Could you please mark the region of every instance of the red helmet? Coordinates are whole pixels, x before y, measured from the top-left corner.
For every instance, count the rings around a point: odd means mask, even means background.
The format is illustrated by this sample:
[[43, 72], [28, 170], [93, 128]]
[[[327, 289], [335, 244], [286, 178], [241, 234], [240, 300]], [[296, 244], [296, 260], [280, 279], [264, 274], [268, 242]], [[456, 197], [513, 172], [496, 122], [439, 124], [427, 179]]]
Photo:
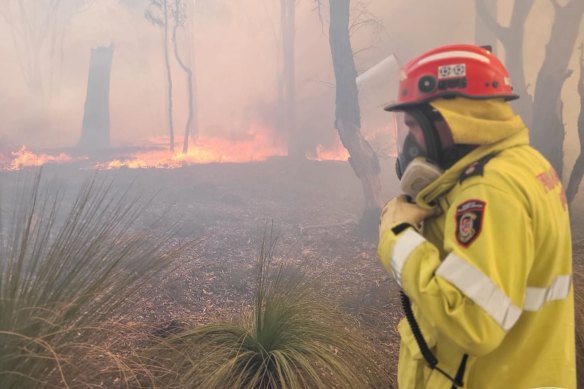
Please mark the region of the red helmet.
[[508, 73], [503, 64], [487, 48], [466, 44], [459, 44], [440, 47], [422, 54], [407, 64], [402, 70], [397, 103], [389, 105], [384, 109], [389, 111], [402, 109], [414, 105], [431, 101], [438, 98], [459, 96], [476, 99], [503, 98], [510, 101], [519, 97], [511, 92], [513, 91]]

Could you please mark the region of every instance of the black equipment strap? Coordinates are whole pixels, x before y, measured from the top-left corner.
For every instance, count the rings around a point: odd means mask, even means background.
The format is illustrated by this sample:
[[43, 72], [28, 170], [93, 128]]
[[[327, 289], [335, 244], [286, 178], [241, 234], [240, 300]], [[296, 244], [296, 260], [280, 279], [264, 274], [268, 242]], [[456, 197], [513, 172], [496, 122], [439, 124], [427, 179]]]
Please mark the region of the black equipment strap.
[[457, 389], [456, 383], [459, 383], [462, 388], [463, 384], [463, 379], [466, 367], [466, 365], [468, 358], [468, 354], [464, 354], [463, 356], [456, 375], [455, 378], [455, 382], [451, 388], [452, 389]]
[[454, 378], [436, 365], [438, 365], [438, 361], [436, 357], [431, 351], [426, 342], [422, 334], [418, 324], [414, 316], [409, 298], [402, 290], [400, 294], [402, 305], [406, 319], [422, 355], [430, 368], [439, 372], [451, 381], [453, 384], [451, 389], [455, 389], [464, 387], [463, 380], [468, 354], [464, 354], [456, 374]]

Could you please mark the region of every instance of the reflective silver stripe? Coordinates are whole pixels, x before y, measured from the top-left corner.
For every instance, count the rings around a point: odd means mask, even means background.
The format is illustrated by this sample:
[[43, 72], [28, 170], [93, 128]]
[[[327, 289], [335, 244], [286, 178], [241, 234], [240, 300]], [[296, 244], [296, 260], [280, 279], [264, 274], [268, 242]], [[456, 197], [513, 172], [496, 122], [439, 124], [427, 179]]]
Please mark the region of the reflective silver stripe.
[[532, 389], [567, 389], [563, 387], [549, 387], [545, 386], [547, 387], [543, 387], [531, 388]]
[[408, 257], [417, 247], [425, 241], [425, 239], [411, 228], [409, 228], [400, 234], [393, 249], [391, 260], [391, 266], [394, 277], [401, 287], [401, 275], [403, 267]]
[[435, 54], [422, 59], [417, 63], [420, 65], [429, 62], [439, 60], [453, 58], [466, 58], [478, 60], [485, 63], [489, 63], [490, 61], [488, 57], [480, 54], [468, 51], [456, 50], [457, 51], [452, 51], [440, 53]]
[[571, 275], [562, 275], [556, 277], [553, 281], [547, 288], [527, 287], [524, 305], [524, 310], [529, 311], [537, 311], [547, 302], [555, 300], [565, 299], [569, 293], [572, 281]]
[[478, 305], [486, 312], [506, 331], [510, 329], [518, 319], [521, 313], [521, 309], [512, 303], [510, 299], [494, 284], [490, 278], [485, 275], [479, 270], [469, 263], [452, 253], [450, 253], [436, 271], [437, 275], [448, 281], [460, 290]]

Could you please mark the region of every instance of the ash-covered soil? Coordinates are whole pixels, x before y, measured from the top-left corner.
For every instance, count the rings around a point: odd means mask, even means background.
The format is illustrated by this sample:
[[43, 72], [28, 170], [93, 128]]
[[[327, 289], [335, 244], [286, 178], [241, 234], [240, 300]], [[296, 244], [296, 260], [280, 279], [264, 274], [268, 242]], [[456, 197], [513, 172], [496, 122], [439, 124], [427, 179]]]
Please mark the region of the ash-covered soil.
[[294, 162], [284, 159], [273, 159], [262, 163], [201, 165], [172, 170], [119, 171], [118, 176], [137, 176], [134, 186], [146, 192], [154, 182], [161, 191], [149, 210], [153, 215], [166, 214], [168, 218], [181, 220], [181, 238], [196, 238], [201, 240], [190, 258], [153, 288], [142, 300], [139, 316], [160, 323], [185, 320], [190, 323], [229, 319], [248, 309], [253, 301], [257, 257], [264, 235], [272, 230], [277, 238], [273, 262], [299, 267], [316, 281], [326, 294], [337, 302], [342, 309], [354, 316], [366, 335], [377, 345], [383, 356], [379, 364], [391, 369], [397, 359], [397, 335], [395, 327], [400, 316], [398, 290], [378, 262], [376, 255], [377, 237], [364, 235], [359, 225], [363, 203], [361, 184], [347, 163], [306, 161]]
[[[187, 240], [196, 240], [196, 244], [172, 271], [162, 274], [144, 289], [125, 320], [132, 325], [149, 325], [156, 331], [174, 330], [178, 327], [235, 318], [252, 305], [255, 286], [257, 256], [264, 236], [272, 231], [277, 240], [274, 253], [274, 262], [300, 268], [318, 283], [324, 292], [356, 319], [366, 335], [377, 345], [383, 356], [379, 364], [389, 369], [395, 367], [397, 358], [397, 335], [395, 328], [400, 315], [398, 290], [378, 261], [376, 255], [377, 237], [365, 235], [359, 225], [363, 203], [361, 185], [347, 162], [291, 161], [285, 158], [275, 158], [264, 162], [237, 164], [215, 164], [191, 166], [177, 169], [125, 169], [95, 172], [72, 165], [46, 166], [41, 176], [48, 186], [64, 194], [63, 201], [72, 202], [81, 184], [94, 177], [100, 183], [111, 183], [114, 190], [124, 191], [129, 188], [127, 200], [152, 198], [137, 228], [146, 228], [154, 222], [162, 227], [177, 222], [178, 230], [174, 243], [178, 245]], [[0, 173], [3, 192], [17, 193], [17, 186], [35, 176], [36, 170]], [[388, 178], [393, 172], [389, 166], [387, 172]]]

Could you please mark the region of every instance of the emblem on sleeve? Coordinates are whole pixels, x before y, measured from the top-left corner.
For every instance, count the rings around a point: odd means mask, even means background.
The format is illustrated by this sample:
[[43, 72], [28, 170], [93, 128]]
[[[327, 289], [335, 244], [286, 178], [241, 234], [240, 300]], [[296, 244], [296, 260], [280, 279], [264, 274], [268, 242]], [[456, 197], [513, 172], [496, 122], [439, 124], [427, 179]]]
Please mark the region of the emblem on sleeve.
[[456, 210], [456, 236], [458, 243], [467, 248], [479, 235], [481, 231], [484, 211], [486, 204], [484, 201], [474, 199], [466, 201], [458, 206]]

